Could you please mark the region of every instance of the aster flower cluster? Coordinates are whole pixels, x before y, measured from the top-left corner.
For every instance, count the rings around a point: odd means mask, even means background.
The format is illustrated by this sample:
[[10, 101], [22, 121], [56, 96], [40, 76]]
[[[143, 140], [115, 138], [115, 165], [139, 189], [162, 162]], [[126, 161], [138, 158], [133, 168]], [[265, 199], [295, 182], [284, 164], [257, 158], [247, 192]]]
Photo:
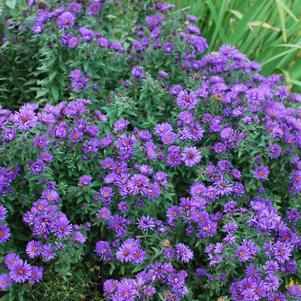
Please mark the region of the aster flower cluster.
[[[301, 110], [296, 105], [301, 99], [299, 94], [289, 93], [280, 76], [274, 75], [266, 78], [259, 73], [261, 67], [231, 46], [222, 45], [217, 52], [204, 54], [208, 46], [199, 29], [197, 17], [169, 13], [173, 5], [149, 1], [135, 2], [135, 9], [142, 12], [133, 22], [133, 27], [117, 41], [113, 24], [114, 1], [80, 1], [55, 9], [37, 9], [33, 31], [37, 34], [51, 30], [57, 38], [55, 44], [64, 53], [61, 65], [69, 73], [62, 75], [62, 81], [71, 82], [71, 98], [57, 103], [24, 104], [15, 112], [0, 108], [0, 167], [0, 214], [0, 243], [3, 247], [4, 265], [0, 280], [1, 291], [26, 282], [33, 284], [42, 280], [43, 271], [59, 263], [67, 270], [81, 260], [100, 265], [103, 284], [103, 298], [115, 301], [154, 300], [216, 300], [223, 295], [232, 300], [259, 301], [299, 300], [301, 293], [298, 284], [290, 285], [290, 278], [300, 281], [300, 240], [301, 144]], [[25, 235], [20, 243], [17, 230]], [[66, 86], [61, 95], [68, 96]], [[42, 266], [30, 265], [40, 262]]]
[[[56, 252], [62, 251], [64, 248], [64, 242], [70, 238], [75, 244], [81, 244], [85, 243], [85, 237], [79, 230], [77, 225], [72, 226], [65, 214], [61, 212], [56, 204], [60, 202], [60, 198], [56, 190], [51, 189], [44, 190], [40, 199], [32, 204], [32, 208], [23, 215], [23, 220], [32, 230], [33, 237], [38, 240], [29, 241], [26, 247], [26, 252], [29, 258], [35, 258], [41, 256], [44, 262], [48, 262], [56, 257]], [[45, 241], [49, 241], [50, 242], [42, 243]]]
[[10, 238], [11, 234], [9, 226], [5, 223], [4, 224], [7, 213], [7, 209], [2, 205], [0, 205], [0, 244], [2, 244], [4, 243]]
[[4, 262], [6, 270], [7, 268], [7, 273], [0, 274], [0, 289], [5, 290], [11, 287], [13, 283], [19, 284], [27, 282], [32, 285], [36, 283], [41, 281], [43, 274], [43, 267], [31, 265], [27, 262], [21, 259], [19, 255], [15, 253], [8, 253], [4, 258]]
[[73, 91], [75, 92], [79, 92], [83, 90], [87, 85], [89, 78], [84, 76], [84, 75], [81, 70], [77, 69], [74, 70], [69, 73], [69, 77], [71, 81], [71, 86]]
[[157, 262], [154, 264], [148, 265], [143, 272], [138, 273], [134, 279], [123, 279], [122, 281], [110, 280], [105, 281], [104, 286], [104, 291], [109, 300], [146, 300], [154, 297], [157, 292], [156, 285], [159, 284], [165, 288], [161, 292], [164, 297], [164, 299], [169, 301], [174, 300], [180, 300], [188, 293], [188, 289], [185, 283], [185, 281], [188, 275], [184, 270], [177, 271], [171, 264], [161, 262]]

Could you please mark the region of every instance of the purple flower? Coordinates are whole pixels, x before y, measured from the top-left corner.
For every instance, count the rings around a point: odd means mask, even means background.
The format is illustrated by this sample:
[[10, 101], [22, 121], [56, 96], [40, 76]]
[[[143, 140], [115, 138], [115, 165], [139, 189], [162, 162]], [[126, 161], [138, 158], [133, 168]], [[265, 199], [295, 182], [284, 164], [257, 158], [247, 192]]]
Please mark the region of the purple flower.
[[7, 212], [7, 209], [2, 205], [0, 205], [0, 221], [1, 221], [5, 220]]
[[175, 247], [176, 251], [175, 250], [176, 256], [176, 258], [181, 261], [185, 263], [188, 263], [193, 257], [193, 253], [189, 247], [182, 243], [178, 243]]
[[38, 175], [42, 173], [44, 171], [45, 167], [43, 161], [39, 160], [35, 162], [33, 162], [30, 164], [30, 168], [32, 172], [34, 175]]
[[277, 241], [273, 247], [272, 249], [272, 253], [275, 258], [278, 262], [283, 263], [288, 260], [290, 259], [293, 250], [291, 245], [289, 245], [286, 243], [279, 241]]
[[105, 220], [109, 220], [111, 216], [111, 212], [108, 208], [104, 207], [105, 208], [101, 208], [98, 212], [97, 215], [100, 219]]
[[27, 280], [28, 280], [31, 274], [31, 268], [29, 264], [28, 263], [21, 260], [17, 260], [12, 266], [9, 274], [12, 280], [17, 283], [23, 283]]
[[129, 209], [129, 204], [127, 202], [123, 201], [122, 201], [118, 203], [117, 207], [121, 212], [122, 213], [126, 213]]
[[270, 157], [274, 159], [279, 157], [281, 154], [281, 147], [277, 144], [273, 144], [269, 146], [269, 153]]
[[90, 30], [82, 26], [81, 25], [78, 29], [79, 34], [80, 34], [82, 39], [86, 42], [90, 42], [92, 41], [94, 37], [94, 33]]
[[85, 186], [87, 186], [91, 184], [92, 178], [90, 175], [85, 175], [81, 177], [79, 181], [79, 184]]
[[86, 88], [87, 84], [88, 84], [89, 78], [85, 76], [84, 75], [80, 69], [75, 69], [70, 72], [69, 77], [71, 80], [72, 81], [71, 86], [72, 90], [76, 92], [79, 92]]
[[43, 267], [35, 266], [31, 266], [31, 270], [29, 278], [29, 283], [32, 285], [36, 283], [41, 281], [43, 276]]
[[23, 106], [19, 109], [20, 110], [13, 115], [13, 119], [14, 123], [17, 127], [18, 128], [22, 130], [27, 131], [31, 128], [35, 127], [36, 123], [37, 123], [37, 119], [36, 115], [33, 110], [25, 106]]
[[299, 285], [293, 285], [289, 286], [287, 290], [289, 295], [290, 296], [294, 298], [296, 298], [301, 297], [301, 289]]
[[[293, 209], [289, 209], [291, 210], [288, 210], [286, 214], [287, 218], [289, 221], [294, 223], [298, 221], [300, 217], [300, 215], [298, 211], [299, 210]], [[1, 212], [1, 209], [0, 211]], [[0, 215], [1, 217], [1, 214]]]
[[47, 147], [48, 143], [48, 139], [46, 137], [40, 136], [36, 136], [33, 141], [33, 145], [38, 148], [41, 149], [45, 149]]
[[0, 274], [0, 288], [1, 290], [5, 290], [9, 288], [11, 286], [12, 282], [10, 277], [9, 274]]
[[72, 36], [69, 39], [68, 37], [67, 44], [68, 48], [72, 49], [76, 48], [79, 44], [80, 43], [80, 39], [76, 37]]
[[69, 12], [64, 12], [57, 18], [57, 22], [58, 26], [62, 29], [70, 29], [74, 24], [76, 18], [75, 18], [74, 14], [73, 14]]
[[88, 8], [88, 13], [93, 16], [98, 15], [100, 11], [101, 7], [100, 3], [94, 2], [96, 3], [92, 3]]
[[81, 141], [83, 139], [83, 135], [82, 131], [81, 131], [78, 129], [74, 129], [74, 130], [70, 132], [69, 137], [69, 138], [73, 143], [77, 143]]
[[86, 240], [85, 236], [79, 231], [75, 231], [73, 234], [73, 238], [72, 236], [73, 241], [79, 244], [84, 244]]
[[236, 251], [236, 255], [239, 260], [239, 261], [244, 262], [248, 261], [253, 257], [259, 252], [259, 248], [258, 248], [255, 246], [253, 241], [247, 240], [243, 240], [243, 243], [238, 247]]
[[142, 263], [145, 259], [146, 255], [145, 251], [141, 248], [140, 243], [140, 241], [135, 239], [127, 239], [118, 249], [116, 253], [116, 255], [117, 259], [123, 262], [130, 262], [136, 264]]
[[190, 92], [185, 91], [181, 91], [178, 95], [176, 101], [178, 106], [183, 109], [187, 109], [190, 110], [194, 109], [198, 101], [197, 94], [194, 92], [188, 93]]
[[19, 256], [15, 253], [9, 253], [5, 256], [4, 261], [4, 262], [7, 267], [7, 268], [11, 269], [16, 262], [21, 260]]
[[269, 168], [266, 166], [261, 165], [261, 166], [256, 167], [253, 173], [255, 178], [262, 181], [267, 179], [269, 174]]
[[102, 259], [100, 260], [106, 261], [110, 261], [113, 257], [112, 251], [110, 245], [107, 241], [98, 241], [96, 244], [95, 251], [97, 255]]
[[126, 130], [129, 124], [130, 123], [126, 120], [122, 119], [118, 119], [114, 124], [114, 128], [115, 132], [122, 132]]
[[143, 231], [153, 230], [154, 229], [156, 225], [154, 219], [149, 216], [143, 216], [139, 218], [137, 224], [139, 229]]
[[78, 14], [81, 10], [81, 5], [75, 2], [72, 2], [68, 7], [68, 11], [74, 14]]
[[128, 183], [128, 187], [131, 194], [134, 195], [140, 194], [144, 196], [147, 196], [148, 193], [149, 179], [145, 176], [141, 174], [137, 174], [133, 176]]
[[9, 239], [11, 235], [10, 228], [5, 224], [1, 224], [0, 227], [0, 244], [6, 243], [5, 242]]
[[51, 243], [47, 243], [43, 245], [41, 249], [41, 255], [43, 259], [43, 261], [47, 262], [55, 258], [56, 256], [56, 255], [53, 250], [53, 247]]
[[26, 252], [30, 259], [31, 258], [35, 258], [41, 255], [41, 243], [39, 241], [35, 241], [33, 240], [28, 243], [26, 247]]
[[141, 79], [145, 77], [144, 70], [143, 68], [139, 66], [134, 66], [136, 67], [132, 67], [131, 72], [132, 77], [139, 79]]
[[184, 163], [187, 167], [191, 167], [199, 163], [200, 162], [202, 157], [199, 150], [195, 147], [185, 147], [184, 150], [181, 155], [181, 158]]

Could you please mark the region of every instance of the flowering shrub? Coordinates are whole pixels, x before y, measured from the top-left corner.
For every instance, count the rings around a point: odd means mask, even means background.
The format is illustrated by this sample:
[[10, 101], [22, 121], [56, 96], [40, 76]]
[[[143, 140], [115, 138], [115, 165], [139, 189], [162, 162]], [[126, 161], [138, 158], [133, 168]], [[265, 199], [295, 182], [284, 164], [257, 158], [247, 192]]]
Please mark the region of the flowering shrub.
[[[51, 39], [53, 53], [44, 60], [55, 60], [42, 81], [38, 96], [54, 96], [51, 103], [26, 103], [16, 111], [0, 108], [1, 141], [0, 176], [0, 223], [1, 265], [0, 288], [9, 291], [10, 299], [33, 295], [54, 272], [68, 280], [75, 268], [99, 267], [97, 280], [103, 300], [125, 301], [142, 300], [300, 300], [301, 286], [289, 284], [292, 276], [297, 282], [301, 276], [300, 262], [301, 239], [299, 218], [301, 182], [301, 110], [296, 106], [301, 96], [287, 91], [280, 76], [262, 77], [259, 64], [250, 61], [232, 46], [222, 46], [217, 53], [204, 54], [207, 44], [195, 24], [197, 18], [172, 11], [172, 5], [147, 1], [118, 2], [122, 6], [127, 6], [126, 17], [132, 16], [130, 30], [117, 41], [118, 29], [124, 21], [119, 14], [116, 19], [110, 12], [117, 12], [113, 1], [95, 1], [84, 4], [73, 2], [59, 8], [45, 7], [36, 11], [33, 33], [45, 49]], [[50, 85], [50, 78], [58, 80], [58, 86]]]

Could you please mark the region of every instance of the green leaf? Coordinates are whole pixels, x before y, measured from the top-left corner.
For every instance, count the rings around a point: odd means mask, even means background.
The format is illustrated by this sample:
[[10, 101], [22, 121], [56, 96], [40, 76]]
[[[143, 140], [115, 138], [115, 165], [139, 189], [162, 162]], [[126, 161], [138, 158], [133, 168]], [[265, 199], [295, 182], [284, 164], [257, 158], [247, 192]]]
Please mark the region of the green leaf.
[[5, 2], [7, 6], [11, 9], [15, 9], [17, 2], [17, 0], [6, 0], [6, 2]]

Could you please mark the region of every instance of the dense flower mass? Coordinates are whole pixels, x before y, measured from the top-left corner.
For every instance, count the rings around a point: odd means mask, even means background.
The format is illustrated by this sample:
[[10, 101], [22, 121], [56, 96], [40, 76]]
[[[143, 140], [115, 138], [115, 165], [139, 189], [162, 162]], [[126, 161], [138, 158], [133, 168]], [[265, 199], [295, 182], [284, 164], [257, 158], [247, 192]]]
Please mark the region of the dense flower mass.
[[[52, 96], [58, 93], [65, 100], [24, 104], [16, 112], [0, 107], [0, 211], [0, 246], [3, 257], [0, 276], [0, 290], [21, 289], [27, 282], [34, 288], [52, 272], [59, 270], [66, 277], [83, 262], [100, 267], [100, 276], [95, 273], [96, 283], [103, 285], [102, 300], [124, 301], [145, 300], [232, 300], [236, 301], [267, 300], [300, 300], [301, 250], [300, 216], [301, 168], [301, 109], [295, 104], [301, 101], [301, 95], [289, 92], [280, 75], [266, 77], [260, 74], [260, 66], [230, 45], [223, 45], [214, 53], [206, 53], [208, 46], [198, 27], [198, 18], [181, 13], [170, 13], [174, 5], [149, 1], [133, 2], [111, 1], [75, 1], [58, 8], [50, 5], [43, 8], [29, 5], [36, 16], [32, 30], [35, 38], [59, 51], [60, 66], [50, 77], [60, 76], [54, 82], [62, 85], [59, 92], [52, 86]], [[113, 16], [117, 5], [125, 5], [124, 14], [131, 13], [131, 27], [125, 34], [119, 30], [121, 16]]]

